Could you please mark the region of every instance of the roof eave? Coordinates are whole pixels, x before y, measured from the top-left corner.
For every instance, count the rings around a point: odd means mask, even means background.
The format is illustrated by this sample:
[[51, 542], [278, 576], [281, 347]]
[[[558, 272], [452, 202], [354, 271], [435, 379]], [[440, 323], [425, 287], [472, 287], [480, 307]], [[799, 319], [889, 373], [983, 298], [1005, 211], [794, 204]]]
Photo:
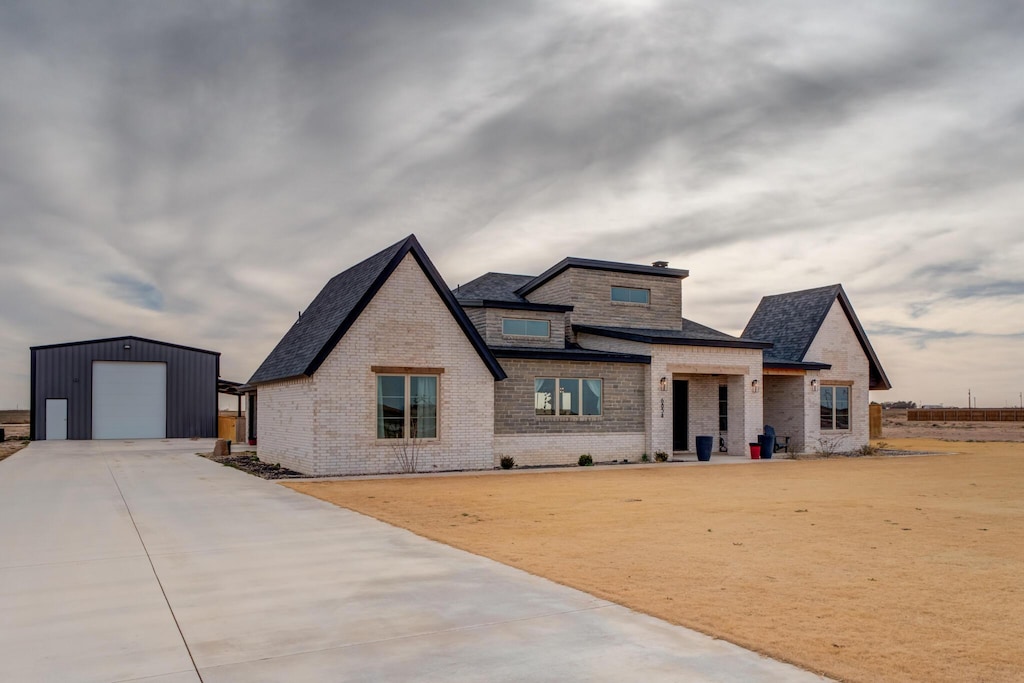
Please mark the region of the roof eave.
[[111, 342], [126, 340], [138, 341], [176, 348], [184, 350], [220, 356], [221, 352], [214, 351], [168, 342], [130, 335], [124, 335], [115, 337], [69, 342], [45, 345], [39, 345], [30, 347], [30, 351], [36, 351], [91, 344]]
[[631, 264], [608, 262], [571, 257], [567, 257], [522, 286], [514, 291], [517, 295], [524, 296], [531, 292], [569, 268], [575, 268], [655, 276], [660, 277], [671, 277], [681, 280], [689, 276], [688, 270], [681, 269], [661, 268]]
[[458, 303], [464, 308], [490, 308], [516, 310], [525, 310], [541, 312], [568, 312], [573, 310], [573, 306], [567, 305], [532, 303], [534, 302], [514, 302], [497, 300], [477, 299], [457, 299]]
[[637, 354], [606, 353], [598, 351], [570, 352], [559, 350], [496, 348], [492, 348], [492, 352], [499, 358], [563, 361], [606, 362], [640, 364], [651, 364], [651, 357]]
[[769, 342], [743, 340], [686, 338], [678, 337], [660, 337], [626, 332], [585, 325], [573, 325], [574, 331], [644, 343], [683, 346], [701, 346], [705, 347], [763, 349], [772, 348], [773, 344]]

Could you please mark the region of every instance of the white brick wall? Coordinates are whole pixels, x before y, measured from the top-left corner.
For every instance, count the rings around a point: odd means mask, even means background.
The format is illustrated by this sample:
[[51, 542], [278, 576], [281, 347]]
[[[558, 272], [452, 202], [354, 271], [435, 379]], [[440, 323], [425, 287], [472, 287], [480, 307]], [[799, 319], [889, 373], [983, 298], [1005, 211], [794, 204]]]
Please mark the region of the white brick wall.
[[[838, 299], [833, 304], [805, 357], [807, 361], [827, 363], [832, 365], [832, 369], [819, 371], [819, 383], [826, 385], [831, 381], [852, 381], [851, 398], [851, 430], [821, 431], [821, 437], [847, 436], [840, 446], [840, 450], [851, 450], [869, 443], [869, 418], [868, 414], [869, 394], [869, 362]], [[818, 396], [814, 396], [815, 416], [813, 424], [816, 431], [820, 425], [817, 418]], [[817, 435], [809, 440], [812, 450], [817, 444]]]
[[399, 471], [394, 441], [376, 439], [376, 376], [370, 366], [445, 368], [439, 383], [438, 438], [421, 444], [418, 470], [488, 469], [493, 466], [493, 377], [411, 255], [406, 257], [310, 380], [260, 385], [259, 394], [260, 458], [316, 475], [364, 474]]
[[514, 457], [517, 465], [522, 466], [576, 464], [581, 454], [590, 453], [595, 462], [627, 459], [631, 462], [639, 462], [645, 446], [645, 434], [641, 432], [626, 433], [578, 434], [543, 434], [499, 435], [494, 438], [494, 465], [498, 467], [500, 458], [507, 455]]
[[316, 471], [314, 440], [315, 386], [311, 377], [260, 385], [257, 394], [257, 446], [260, 459], [270, 463], [279, 463], [283, 466], [301, 472], [312, 473]]
[[[813, 450], [817, 439], [810, 440], [808, 430], [808, 420], [812, 419], [817, 425], [817, 398], [809, 388], [810, 378], [801, 373], [790, 375], [770, 375], [764, 377], [764, 422], [774, 427], [778, 437], [790, 436], [790, 452], [798, 453]], [[807, 405], [812, 404], [812, 413], [808, 413]]]

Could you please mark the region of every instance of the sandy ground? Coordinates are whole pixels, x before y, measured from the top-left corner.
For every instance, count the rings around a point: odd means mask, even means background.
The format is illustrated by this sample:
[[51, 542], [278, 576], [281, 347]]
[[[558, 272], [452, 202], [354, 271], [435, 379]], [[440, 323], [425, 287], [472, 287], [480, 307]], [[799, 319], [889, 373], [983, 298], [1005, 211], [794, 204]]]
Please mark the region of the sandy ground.
[[426, 536], [828, 675], [849, 681], [1024, 681], [1024, 542], [1024, 444], [899, 440], [886, 435], [891, 447], [960, 452], [954, 455], [760, 462], [737, 466], [652, 465], [634, 469], [610, 467], [445, 477], [286, 483], [291, 487]]

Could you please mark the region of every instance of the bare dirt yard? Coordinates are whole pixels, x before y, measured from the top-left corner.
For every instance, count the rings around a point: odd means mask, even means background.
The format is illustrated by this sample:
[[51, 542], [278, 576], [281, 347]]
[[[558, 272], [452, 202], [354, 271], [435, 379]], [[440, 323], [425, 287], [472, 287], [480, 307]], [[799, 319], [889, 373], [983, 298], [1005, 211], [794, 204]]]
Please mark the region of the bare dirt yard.
[[947, 441], [963, 441], [967, 442], [988, 441], [1001, 441], [1024, 442], [1024, 422], [951, 422], [907, 421], [907, 410], [886, 410], [883, 414], [883, 440], [906, 438], [932, 438]]
[[5, 440], [0, 443], [0, 461], [20, 450], [26, 445], [24, 441], [28, 438], [30, 413], [26, 410], [0, 410], [0, 427], [5, 431]]
[[763, 462], [721, 467], [663, 464], [473, 475], [285, 483], [291, 488], [664, 619], [693, 628], [817, 672], [847, 681], [1024, 681], [1024, 542], [1024, 444], [899, 440], [886, 433], [890, 447], [927, 451], [957, 451], [951, 455], [843, 458]]

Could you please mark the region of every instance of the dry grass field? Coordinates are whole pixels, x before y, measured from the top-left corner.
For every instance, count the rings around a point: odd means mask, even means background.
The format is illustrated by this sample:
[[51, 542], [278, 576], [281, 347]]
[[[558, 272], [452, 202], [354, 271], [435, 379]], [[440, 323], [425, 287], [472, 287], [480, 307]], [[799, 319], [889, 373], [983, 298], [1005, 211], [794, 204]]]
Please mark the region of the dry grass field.
[[839, 679], [851, 681], [1024, 681], [1024, 444], [897, 440], [886, 436], [893, 447], [960, 452], [954, 455], [763, 462], [732, 466], [660, 465], [436, 477], [287, 483], [292, 488], [455, 546]]

